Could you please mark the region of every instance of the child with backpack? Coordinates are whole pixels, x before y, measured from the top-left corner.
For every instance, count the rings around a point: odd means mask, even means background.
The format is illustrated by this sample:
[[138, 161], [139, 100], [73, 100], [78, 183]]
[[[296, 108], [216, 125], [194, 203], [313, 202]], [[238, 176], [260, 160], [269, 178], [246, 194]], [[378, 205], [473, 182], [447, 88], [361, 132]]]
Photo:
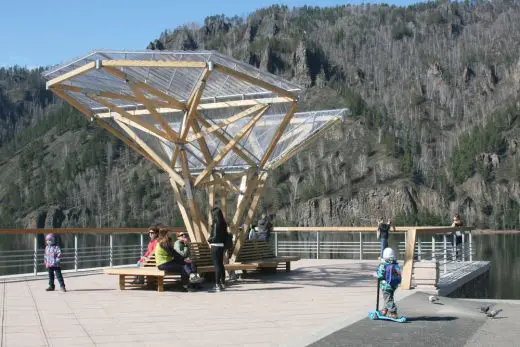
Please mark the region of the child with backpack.
[[61, 291], [66, 292], [65, 284], [63, 278], [61, 271], [61, 266], [60, 262], [61, 258], [61, 251], [60, 246], [56, 244], [56, 240], [54, 234], [50, 233], [52, 234], [47, 234], [45, 238], [46, 244], [44, 256], [44, 264], [48, 271], [49, 281], [49, 286], [46, 291], [55, 291], [55, 282], [54, 284], [55, 273], [59, 283]]
[[384, 302], [384, 307], [381, 311], [382, 314], [393, 319], [398, 319], [397, 308], [394, 301], [394, 293], [401, 281], [401, 269], [396, 259], [394, 250], [391, 248], [385, 248], [383, 252], [381, 263], [378, 267], [377, 272], [377, 277], [379, 281], [380, 288], [383, 294]]

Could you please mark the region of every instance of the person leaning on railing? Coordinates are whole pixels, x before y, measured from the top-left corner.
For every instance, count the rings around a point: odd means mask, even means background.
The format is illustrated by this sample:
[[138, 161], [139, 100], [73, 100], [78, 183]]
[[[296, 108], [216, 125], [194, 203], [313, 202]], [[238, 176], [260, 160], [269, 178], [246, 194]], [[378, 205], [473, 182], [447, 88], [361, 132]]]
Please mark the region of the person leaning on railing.
[[[462, 234], [460, 230], [456, 230], [458, 231], [453, 232], [453, 241], [455, 249], [455, 258], [457, 258], [460, 252], [460, 248], [462, 243]], [[459, 214], [456, 214], [453, 218], [452, 225], [450, 226], [455, 227], [459, 227], [463, 226], [463, 223]]]
[[[387, 223], [384, 223], [384, 218], [380, 218], [379, 223], [378, 221], [378, 226], [376, 235], [378, 240], [380, 240], [380, 258], [382, 258], [384, 249], [388, 247], [388, 242], [390, 230], [392, 223], [390, 219], [388, 219]], [[393, 230], [395, 233], [395, 226], [393, 226]]]

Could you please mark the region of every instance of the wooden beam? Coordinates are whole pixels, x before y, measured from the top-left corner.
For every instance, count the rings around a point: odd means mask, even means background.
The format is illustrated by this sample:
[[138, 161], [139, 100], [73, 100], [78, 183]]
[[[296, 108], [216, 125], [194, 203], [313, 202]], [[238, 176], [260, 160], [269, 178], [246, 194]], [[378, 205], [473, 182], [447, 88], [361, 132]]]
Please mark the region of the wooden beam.
[[206, 62], [194, 61], [168, 61], [146, 60], [102, 60], [101, 65], [105, 67], [136, 67], [169, 68], [204, 68], [208, 65]]
[[206, 85], [206, 81], [210, 74], [212, 70], [205, 69], [197, 83], [193, 91], [190, 96], [188, 103], [188, 109], [181, 125], [180, 136], [181, 140], [186, 140], [189, 130], [191, 126], [192, 120], [195, 116], [199, 102], [203, 92]]
[[150, 112], [153, 118], [160, 124], [163, 129], [169, 136], [173, 142], [179, 142], [179, 136], [168, 124], [161, 114], [157, 113], [152, 101], [148, 100], [140, 90], [135, 83], [130, 83], [130, 87], [134, 93], [136, 99], [140, 101]]
[[190, 211], [192, 224], [196, 242], [201, 242], [205, 240], [205, 236], [201, 229], [200, 220], [197, 211], [197, 207], [193, 195], [194, 194], [189, 167], [185, 150], [182, 144], [179, 148], [179, 158], [181, 163], [182, 171], [185, 183], [184, 187], [188, 204], [188, 207]]
[[293, 100], [297, 100], [297, 95], [294, 93], [278, 87], [264, 81], [260, 79], [253, 77], [241, 72], [232, 69], [219, 64], [214, 64], [214, 68], [218, 71], [225, 74], [232, 76], [237, 79], [244, 81], [248, 83], [256, 85], [280, 95], [280, 96], [284, 96]]
[[[206, 140], [202, 137], [198, 139], [200, 150], [204, 157], [206, 164], [210, 163], [212, 159], [212, 155], [207, 144]], [[196, 134], [200, 133], [201, 129], [199, 123], [198, 125], [197, 119], [192, 119], [192, 128]]]
[[259, 167], [262, 169], [271, 155], [275, 148], [286, 127], [290, 122], [297, 108], [297, 104], [298, 103], [294, 102], [281, 123], [278, 130], [273, 137], [260, 163]]
[[[237, 142], [236, 146], [233, 147], [233, 151], [250, 165], [255, 166], [257, 165], [257, 162], [248, 155], [242, 150], [240, 145]], [[219, 131], [218, 130], [214, 132], [215, 136], [226, 145], [230, 143], [230, 140], [223, 134]], [[204, 119], [204, 118], [197, 114], [197, 120], [206, 128], [212, 127], [211, 126], [211, 124]]]
[[94, 118], [94, 114], [93, 113], [87, 106], [85, 106], [72, 97], [68, 95], [63, 91], [59, 89], [54, 88], [50, 88], [51, 91], [66, 101], [81, 112], [90, 121]]
[[137, 144], [129, 139], [128, 136], [120, 132], [104, 122], [104, 121], [93, 117], [92, 112], [87, 108], [61, 90], [51, 88], [52, 91], [70, 104], [77, 109], [86, 116], [88, 120], [95, 120], [98, 125], [99, 125], [124, 142], [128, 146], [133, 149], [141, 155], [146, 158], [153, 162], [156, 166], [164, 170], [164, 168], [156, 161], [152, 158]]
[[258, 111], [264, 108], [270, 107], [267, 105], [256, 105], [249, 108], [230, 117], [221, 122], [210, 127], [202, 131], [187, 138], [187, 142], [191, 142], [197, 139], [220, 129], [232, 123]]
[[240, 189], [236, 187], [230, 182], [224, 178], [216, 177], [214, 175], [210, 175], [208, 179], [203, 182], [199, 184], [199, 187], [209, 187], [218, 184], [226, 188], [230, 191], [236, 193], [240, 193]]
[[405, 248], [405, 263], [403, 268], [402, 277], [402, 289], [410, 289], [411, 287], [412, 274], [414, 258], [416, 239], [417, 233], [416, 229], [411, 229], [407, 231], [407, 236]]
[[[95, 96], [96, 95], [86, 94], [89, 98], [104, 106], [114, 110], [121, 116], [132, 122], [136, 124], [135, 127], [146, 132], [152, 133], [156, 136], [165, 140], [173, 142], [173, 138], [166, 133], [158, 129], [153, 125], [145, 121], [144, 121], [114, 104], [103, 98]], [[128, 125], [134, 126], [132, 123]]]
[[60, 83], [73, 77], [75, 77], [84, 74], [93, 69], [96, 67], [96, 62], [91, 62], [79, 67], [74, 69], [68, 72], [54, 78], [46, 82], [46, 87], [49, 88], [54, 85]]
[[[215, 207], [216, 189], [215, 185], [210, 185], [208, 188], [208, 217], [207, 219], [209, 227], [212, 223], [212, 216], [211, 212], [214, 207]], [[211, 175], [209, 180], [213, 180], [215, 177], [215, 175]]]
[[193, 230], [192, 224], [191, 223], [191, 219], [188, 214], [185, 206], [178, 186], [176, 180], [170, 177], [170, 182], [173, 189], [175, 198], [177, 201], [178, 207], [188, 232], [191, 240], [196, 240], [196, 236]]
[[130, 137], [134, 139], [153, 160], [159, 164], [161, 168], [169, 174], [172, 179], [174, 179], [182, 188], [184, 185], [184, 181], [180, 175], [178, 174], [166, 163], [141, 139], [137, 135], [137, 134], [125, 124], [118, 120], [116, 120], [117, 124], [126, 132], [127, 132]]
[[[259, 175], [256, 186], [256, 190], [255, 190], [245, 216], [244, 221], [244, 225], [248, 225], [252, 223], [258, 209], [260, 198], [266, 186], [266, 181], [268, 176], [266, 172], [264, 172]], [[232, 256], [231, 261], [234, 262], [243, 244], [248, 233], [244, 231], [237, 239], [235, 243]]]
[[219, 153], [215, 158], [199, 175], [196, 179], [194, 185], [197, 186], [199, 182], [200, 182], [206, 177], [231, 150], [242, 138], [246, 133], [250, 131], [255, 124], [263, 115], [266, 109], [264, 109], [256, 114], [236, 135]]
[[72, 92], [77, 93], [86, 94], [90, 93], [97, 96], [114, 99], [123, 100], [135, 103], [139, 103], [139, 101], [134, 97], [130, 95], [120, 94], [111, 92], [103, 91], [98, 91], [69, 85], [59, 84], [53, 87], [58, 89]]
[[[291, 99], [283, 97], [276, 98], [269, 98], [253, 99], [241, 100], [218, 102], [202, 103], [198, 105], [197, 110], [207, 110], [223, 108], [239, 107], [259, 105], [269, 105], [277, 103], [282, 103], [291, 102]], [[185, 106], [181, 108], [180, 105], [176, 108], [157, 108], [157, 113], [168, 113], [179, 112], [186, 107]], [[147, 110], [136, 110], [134, 114], [139, 115], [148, 115], [151, 113]], [[111, 113], [103, 112], [97, 114], [98, 117], [103, 118], [111, 117]], [[159, 101], [154, 100], [155, 104]]]
[[126, 82], [127, 81], [131, 81], [140, 88], [147, 91], [147, 92], [156, 96], [162, 99], [170, 105], [174, 110], [171, 111], [186, 110], [186, 105], [174, 98], [165, 93], [154, 88], [145, 83], [138, 81], [134, 78], [119, 70], [115, 68], [111, 67], [104, 67], [103, 69], [115, 77], [121, 79]]

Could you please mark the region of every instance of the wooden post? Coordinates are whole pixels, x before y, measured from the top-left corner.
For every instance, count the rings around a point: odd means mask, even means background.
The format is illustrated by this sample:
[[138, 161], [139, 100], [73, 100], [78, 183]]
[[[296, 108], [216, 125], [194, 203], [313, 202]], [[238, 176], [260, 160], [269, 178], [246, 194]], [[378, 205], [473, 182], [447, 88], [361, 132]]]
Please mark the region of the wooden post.
[[125, 290], [125, 275], [119, 275], [119, 286], [120, 290]]
[[407, 236], [405, 252], [405, 262], [403, 270], [402, 283], [402, 289], [411, 289], [411, 285], [413, 265], [414, 259], [415, 248], [417, 233], [416, 229], [409, 229], [406, 234]]
[[359, 245], [359, 260], [363, 260], [363, 233], [361, 232], [359, 232], [359, 240], [360, 238]]

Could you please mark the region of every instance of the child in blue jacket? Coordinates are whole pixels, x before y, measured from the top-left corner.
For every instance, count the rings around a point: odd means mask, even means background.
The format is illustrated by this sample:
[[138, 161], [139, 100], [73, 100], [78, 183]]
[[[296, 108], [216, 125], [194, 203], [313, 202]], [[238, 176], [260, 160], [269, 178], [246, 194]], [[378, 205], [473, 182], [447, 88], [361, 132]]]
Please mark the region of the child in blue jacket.
[[56, 244], [56, 240], [53, 234], [47, 234], [45, 238], [46, 244], [44, 256], [44, 264], [48, 271], [49, 281], [49, 286], [46, 291], [55, 291], [54, 275], [55, 273], [59, 283], [61, 291], [66, 292], [65, 284], [63, 278], [61, 271], [60, 258], [61, 260], [61, 251], [60, 246]]
[[394, 319], [398, 318], [396, 305], [394, 299], [394, 293], [401, 281], [401, 269], [397, 262], [393, 248], [385, 248], [383, 252], [382, 260], [377, 270], [377, 276], [379, 280], [381, 290], [383, 294], [384, 302], [384, 307], [381, 311], [382, 314]]

